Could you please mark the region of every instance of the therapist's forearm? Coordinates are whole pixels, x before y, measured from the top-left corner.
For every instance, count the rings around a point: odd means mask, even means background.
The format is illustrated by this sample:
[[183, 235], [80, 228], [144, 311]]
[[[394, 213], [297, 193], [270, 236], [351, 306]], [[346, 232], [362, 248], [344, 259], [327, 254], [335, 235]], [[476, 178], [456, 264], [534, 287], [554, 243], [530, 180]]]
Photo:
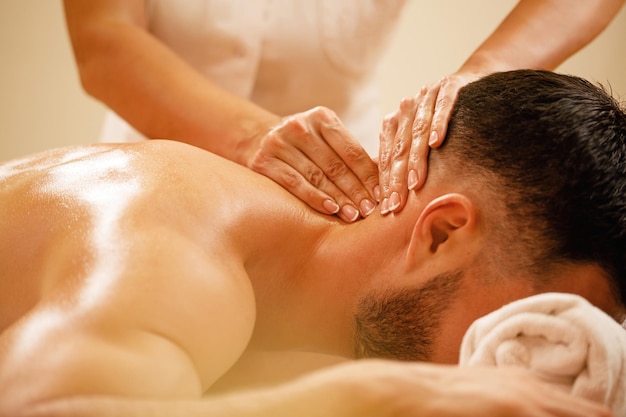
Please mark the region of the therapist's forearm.
[[544, 69], [553, 70], [564, 61], [586, 45], [605, 29], [624, 4], [624, 0], [521, 0], [507, 17], [462, 66], [459, 72], [492, 72], [523, 68]]
[[245, 100], [230, 94], [199, 74], [195, 70], [140, 27], [121, 22], [109, 25], [92, 26], [87, 34], [74, 41], [82, 84], [87, 92], [107, 105], [139, 131], [149, 138], [163, 138], [180, 140], [205, 149], [245, 165], [249, 154], [249, 140], [261, 136], [280, 121], [279, 117]]
[[93, 397], [76, 396], [65, 399], [59, 399], [48, 402], [41, 402], [25, 409], [24, 417], [154, 417], [320, 417], [324, 416], [343, 417], [366, 417], [362, 410], [367, 398], [343, 384], [338, 384], [331, 380], [324, 380], [319, 383], [296, 382], [273, 388], [246, 391], [207, 397], [202, 399], [167, 399], [163, 400], [97, 396]]

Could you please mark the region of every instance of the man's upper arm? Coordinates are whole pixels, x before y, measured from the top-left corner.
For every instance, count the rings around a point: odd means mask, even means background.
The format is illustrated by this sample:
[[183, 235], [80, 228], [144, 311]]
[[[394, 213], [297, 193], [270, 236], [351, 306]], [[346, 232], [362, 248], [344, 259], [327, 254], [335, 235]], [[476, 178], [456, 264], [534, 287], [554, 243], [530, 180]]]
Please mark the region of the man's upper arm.
[[177, 398], [200, 398], [204, 390], [234, 363], [245, 348], [254, 324], [254, 303], [247, 279], [236, 268], [213, 261], [206, 251], [179, 233], [146, 227], [144, 231], [134, 230], [120, 250], [121, 257], [108, 256], [106, 260], [112, 274], [102, 277], [96, 269], [78, 284], [61, 278], [52, 286], [61, 288], [47, 295], [31, 312], [0, 335], [0, 409], [44, 402], [50, 400], [83, 396], [166, 399]]
[[0, 409], [7, 408], [17, 410], [26, 405], [65, 397], [86, 396], [117, 396], [141, 398], [161, 398], [192, 397], [201, 395], [199, 376], [186, 352], [173, 342], [159, 335], [136, 329], [94, 324], [81, 318], [74, 312], [65, 312], [58, 308], [43, 308], [35, 311], [18, 325], [8, 330], [0, 338]]

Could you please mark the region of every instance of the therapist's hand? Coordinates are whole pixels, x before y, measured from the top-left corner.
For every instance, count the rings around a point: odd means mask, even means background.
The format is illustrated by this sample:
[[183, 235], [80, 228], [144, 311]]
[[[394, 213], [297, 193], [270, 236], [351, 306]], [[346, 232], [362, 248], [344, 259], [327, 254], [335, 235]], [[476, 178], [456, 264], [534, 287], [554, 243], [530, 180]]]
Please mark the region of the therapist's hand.
[[428, 155], [430, 148], [437, 148], [443, 143], [449, 122], [459, 90], [469, 83], [476, 80], [486, 74], [459, 72], [444, 78], [438, 82], [423, 87], [416, 96], [404, 98], [401, 102], [399, 109], [384, 119], [380, 137], [379, 160], [379, 174], [381, 210], [383, 214], [400, 211], [406, 203], [409, 190], [420, 189], [426, 180]]
[[351, 135], [334, 112], [326, 107], [317, 107], [308, 111], [289, 116], [261, 138], [258, 148], [248, 161], [249, 168], [272, 179], [316, 210], [325, 214], [335, 214], [347, 222], [353, 222], [370, 214], [377, 206], [373, 191], [378, 184], [378, 167], [363, 148]]

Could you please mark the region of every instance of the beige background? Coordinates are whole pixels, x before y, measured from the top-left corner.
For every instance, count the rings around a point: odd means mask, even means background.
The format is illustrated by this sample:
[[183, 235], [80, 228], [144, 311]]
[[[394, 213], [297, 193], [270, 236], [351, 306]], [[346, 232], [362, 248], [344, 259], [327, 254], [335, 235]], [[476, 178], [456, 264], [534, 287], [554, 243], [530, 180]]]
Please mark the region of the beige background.
[[[57, 146], [92, 142], [97, 137], [104, 109], [102, 105], [85, 95], [80, 87], [65, 27], [61, 0], [0, 0], [0, 161]], [[511, 0], [412, 0], [395, 35], [379, 78], [384, 91], [382, 115], [394, 110], [402, 97], [417, 92], [421, 85], [436, 80], [458, 68], [475, 47], [492, 31], [517, 1]], [[559, 68], [560, 71], [579, 75], [604, 84], [610, 83], [614, 92], [626, 98], [626, 7], [605, 32], [590, 45]]]

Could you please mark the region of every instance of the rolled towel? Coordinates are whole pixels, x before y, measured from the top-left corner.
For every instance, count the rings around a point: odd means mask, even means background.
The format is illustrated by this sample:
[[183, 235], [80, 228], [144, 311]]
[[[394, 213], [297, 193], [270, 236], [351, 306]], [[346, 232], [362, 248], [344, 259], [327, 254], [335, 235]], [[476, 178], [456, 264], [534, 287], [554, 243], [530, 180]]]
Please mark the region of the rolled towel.
[[617, 416], [626, 416], [626, 329], [602, 311], [581, 297], [571, 294], [545, 293], [513, 302], [475, 321], [467, 331], [462, 341], [459, 365], [464, 366], [481, 365], [522, 367], [531, 371], [543, 380], [560, 387], [568, 392], [609, 406]]

